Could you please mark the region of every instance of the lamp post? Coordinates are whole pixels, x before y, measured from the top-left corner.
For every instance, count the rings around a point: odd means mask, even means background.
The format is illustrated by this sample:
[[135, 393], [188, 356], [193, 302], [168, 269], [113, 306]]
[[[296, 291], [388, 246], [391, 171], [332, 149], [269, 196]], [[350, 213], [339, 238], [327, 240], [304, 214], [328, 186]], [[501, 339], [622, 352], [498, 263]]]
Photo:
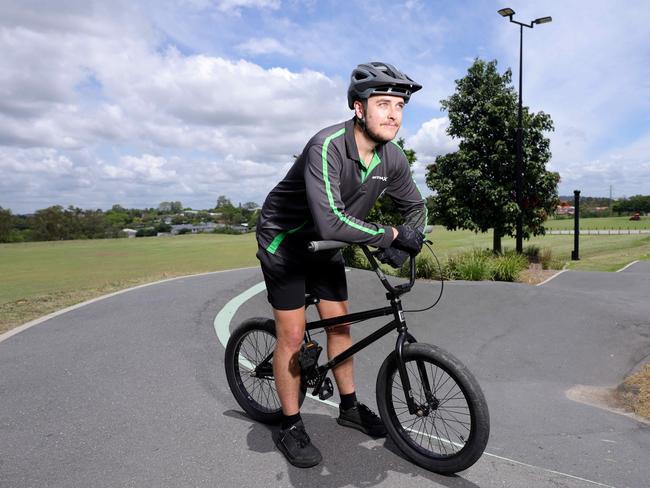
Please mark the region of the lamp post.
[[514, 11], [510, 8], [504, 8], [497, 11], [501, 16], [508, 17], [510, 22], [514, 23], [520, 26], [520, 42], [519, 65], [519, 90], [518, 113], [518, 122], [516, 138], [516, 163], [515, 167], [516, 177], [515, 181], [516, 197], [517, 204], [520, 210], [516, 223], [516, 253], [523, 253], [523, 213], [522, 209], [523, 203], [523, 175], [524, 171], [523, 158], [523, 127], [522, 104], [522, 74], [523, 52], [523, 27], [533, 28], [535, 24], [540, 24], [547, 23], [552, 21], [552, 17], [549, 16], [536, 19], [529, 23], [524, 23], [513, 20]]

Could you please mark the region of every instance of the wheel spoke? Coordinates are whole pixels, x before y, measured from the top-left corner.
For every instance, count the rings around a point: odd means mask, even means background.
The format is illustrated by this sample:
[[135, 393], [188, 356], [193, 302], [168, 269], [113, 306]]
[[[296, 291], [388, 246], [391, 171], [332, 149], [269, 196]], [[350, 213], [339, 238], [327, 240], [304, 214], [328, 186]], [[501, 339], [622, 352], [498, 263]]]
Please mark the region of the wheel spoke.
[[280, 404], [273, 378], [251, 376], [252, 372], [270, 356], [275, 347], [275, 337], [264, 330], [252, 330], [251, 332], [243, 336], [238, 350], [238, 372], [242, 387], [253, 403], [255, 408], [265, 412], [273, 412], [280, 409]]
[[[455, 455], [465, 446], [470, 436], [472, 421], [472, 414], [468, 404], [468, 400], [454, 377], [445, 369], [430, 358], [407, 358], [405, 368], [408, 375], [414, 402], [429, 413], [420, 417], [409, 412], [406, 396], [403, 390], [399, 373], [396, 366], [388, 383], [390, 389], [388, 397], [394, 420], [406, 436], [405, 440], [418, 451], [429, 456], [444, 458]], [[418, 365], [423, 366], [422, 371]], [[433, 398], [429, 397], [427, 391]]]

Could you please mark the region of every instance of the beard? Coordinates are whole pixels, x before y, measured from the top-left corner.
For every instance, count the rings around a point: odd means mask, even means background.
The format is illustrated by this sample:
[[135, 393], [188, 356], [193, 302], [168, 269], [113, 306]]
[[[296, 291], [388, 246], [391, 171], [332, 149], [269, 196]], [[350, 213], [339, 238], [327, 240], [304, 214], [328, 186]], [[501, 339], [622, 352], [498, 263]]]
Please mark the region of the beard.
[[380, 135], [380, 134], [373, 130], [364, 123], [364, 125], [365, 131], [369, 138], [378, 144], [383, 144], [391, 141], [394, 138]]

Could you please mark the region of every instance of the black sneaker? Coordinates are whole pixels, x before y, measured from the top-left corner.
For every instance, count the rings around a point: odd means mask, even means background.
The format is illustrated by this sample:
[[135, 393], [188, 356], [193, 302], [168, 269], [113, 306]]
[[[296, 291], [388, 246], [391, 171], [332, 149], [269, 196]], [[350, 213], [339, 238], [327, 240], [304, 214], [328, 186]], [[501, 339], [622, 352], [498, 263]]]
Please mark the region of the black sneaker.
[[354, 428], [374, 437], [386, 437], [386, 429], [380, 417], [378, 416], [364, 404], [356, 402], [354, 407], [346, 410], [339, 409], [340, 413], [337, 422], [341, 425]]
[[275, 443], [277, 447], [291, 464], [298, 467], [305, 468], [315, 466], [321, 462], [322, 456], [320, 452], [312, 443], [305, 429], [303, 422], [299, 421], [288, 429], [284, 429], [274, 432], [273, 437]]

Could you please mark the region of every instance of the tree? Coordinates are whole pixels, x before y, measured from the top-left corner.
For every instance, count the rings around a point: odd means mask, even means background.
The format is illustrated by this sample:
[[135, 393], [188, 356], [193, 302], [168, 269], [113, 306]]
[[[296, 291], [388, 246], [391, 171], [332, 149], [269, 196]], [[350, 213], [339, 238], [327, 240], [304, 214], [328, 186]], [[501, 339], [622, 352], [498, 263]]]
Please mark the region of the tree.
[[229, 208], [232, 208], [233, 206], [230, 199], [223, 195], [219, 195], [217, 201], [215, 209]]
[[436, 157], [435, 163], [427, 167], [427, 186], [435, 191], [434, 206], [437, 219], [450, 230], [460, 228], [483, 232], [494, 229], [493, 252], [501, 252], [501, 237], [514, 235], [517, 215], [522, 211], [524, 238], [545, 233], [543, 223], [558, 205], [557, 186], [560, 178], [558, 173], [546, 171], [545, 166], [550, 158], [549, 139], [544, 136], [544, 132], [553, 130], [552, 118], [544, 112], [530, 113], [525, 106], [523, 110], [523, 138], [524, 172], [522, 209], [516, 203], [515, 182], [516, 135], [518, 96], [511, 84], [511, 70], [506, 70], [503, 75], [498, 73], [496, 61], [486, 62], [476, 58], [465, 77], [456, 81], [456, 92], [441, 102], [442, 108], [448, 112], [450, 124], [447, 133], [460, 141], [458, 151]]
[[10, 242], [10, 237], [13, 229], [14, 221], [11, 210], [9, 209], [5, 209], [0, 206], [0, 242]]
[[70, 227], [68, 221], [68, 217], [62, 206], [57, 205], [36, 211], [32, 220], [33, 238], [38, 241], [43, 241], [62, 240], [70, 238]]
[[617, 212], [619, 215], [624, 212], [626, 213], [635, 212], [650, 213], [650, 196], [636, 195], [626, 199], [617, 202], [613, 207], [613, 211]]
[[[403, 220], [399, 211], [391, 198], [387, 196], [382, 196], [375, 203], [366, 220], [373, 222], [378, 222], [387, 225], [391, 225], [393, 226], [401, 224]], [[416, 154], [414, 150], [405, 148], [405, 142], [403, 138], [398, 138], [396, 144], [401, 148], [405, 155], [409, 164], [410, 168], [417, 160]]]

